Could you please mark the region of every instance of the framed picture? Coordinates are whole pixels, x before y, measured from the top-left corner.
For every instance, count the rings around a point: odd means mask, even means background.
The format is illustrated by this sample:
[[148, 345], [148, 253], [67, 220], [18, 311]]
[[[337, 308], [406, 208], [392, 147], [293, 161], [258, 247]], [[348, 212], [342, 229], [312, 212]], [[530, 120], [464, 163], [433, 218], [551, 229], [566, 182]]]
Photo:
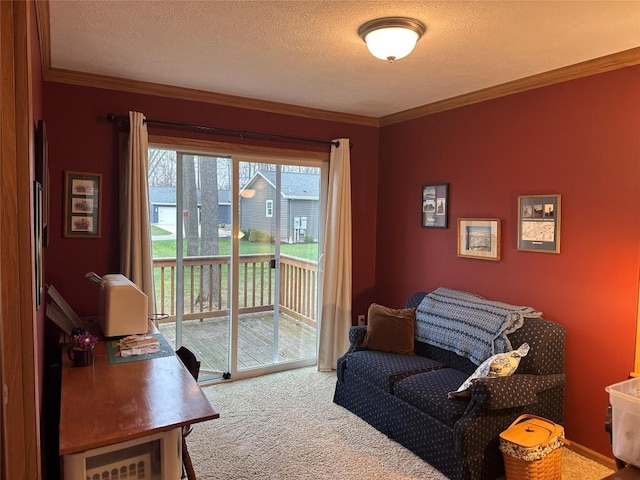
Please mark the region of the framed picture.
[[448, 184], [444, 184], [422, 185], [422, 192], [421, 226], [425, 228], [448, 228]]
[[35, 241], [34, 258], [34, 265], [35, 275], [34, 284], [35, 302], [36, 310], [40, 306], [42, 298], [43, 288], [43, 235], [43, 193], [41, 185], [38, 181], [33, 181], [34, 210], [34, 237]]
[[560, 253], [560, 247], [561, 195], [557, 194], [542, 195], [518, 196], [518, 250], [551, 253]]
[[65, 188], [64, 227], [64, 237], [100, 238], [101, 174], [75, 172], [65, 172]]
[[42, 192], [42, 232], [43, 246], [48, 246], [48, 230], [49, 208], [49, 182], [48, 148], [46, 126], [43, 120], [39, 120], [37, 126], [35, 136], [35, 175], [36, 181], [40, 184]]
[[501, 253], [501, 223], [500, 219], [494, 218], [458, 218], [458, 242], [457, 253], [459, 257], [479, 259], [486, 260], [499, 261]]

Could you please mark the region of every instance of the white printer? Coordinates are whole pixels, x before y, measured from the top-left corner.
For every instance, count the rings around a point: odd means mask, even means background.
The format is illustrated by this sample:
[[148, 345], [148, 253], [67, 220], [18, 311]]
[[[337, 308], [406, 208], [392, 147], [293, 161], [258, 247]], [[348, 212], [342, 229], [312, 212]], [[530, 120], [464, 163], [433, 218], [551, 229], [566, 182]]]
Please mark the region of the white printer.
[[101, 276], [98, 314], [100, 326], [105, 337], [114, 337], [138, 334], [144, 334], [148, 332], [148, 296], [132, 282], [122, 274], [109, 274]]

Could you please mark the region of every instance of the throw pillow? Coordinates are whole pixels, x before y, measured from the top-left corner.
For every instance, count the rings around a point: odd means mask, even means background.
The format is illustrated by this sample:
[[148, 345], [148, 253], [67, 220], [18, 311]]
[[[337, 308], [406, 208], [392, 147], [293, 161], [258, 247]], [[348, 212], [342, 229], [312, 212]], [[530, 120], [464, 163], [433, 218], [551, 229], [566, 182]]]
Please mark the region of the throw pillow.
[[368, 321], [367, 332], [363, 344], [363, 348], [405, 355], [414, 355], [415, 308], [399, 309], [395, 309], [372, 303], [368, 310]]
[[510, 352], [497, 354], [489, 358], [482, 363], [471, 376], [469, 376], [461, 386], [454, 392], [449, 392], [447, 397], [451, 398], [470, 395], [468, 389], [476, 379], [485, 377], [487, 378], [509, 376], [513, 374], [516, 370], [522, 357], [526, 356], [530, 348], [527, 343], [523, 343], [518, 349]]

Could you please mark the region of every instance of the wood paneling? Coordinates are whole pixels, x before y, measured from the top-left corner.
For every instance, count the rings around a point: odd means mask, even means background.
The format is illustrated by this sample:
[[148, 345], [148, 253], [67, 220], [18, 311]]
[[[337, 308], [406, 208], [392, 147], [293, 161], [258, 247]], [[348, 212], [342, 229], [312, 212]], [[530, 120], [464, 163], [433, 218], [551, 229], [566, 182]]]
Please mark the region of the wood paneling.
[[40, 478], [39, 418], [36, 381], [35, 320], [33, 284], [31, 166], [33, 162], [33, 136], [30, 87], [31, 83], [29, 14], [31, 5], [27, 2], [0, 2], [1, 66], [2, 77], [1, 96], [1, 114], [0, 211], [0, 315], [2, 328], [1, 361], [3, 386], [7, 395], [3, 406], [2, 471], [4, 478], [35, 479]]
[[50, 16], [49, 9], [49, 0], [35, 0], [36, 11], [36, 15], [38, 34], [38, 39], [40, 44], [41, 60], [41, 64], [42, 72], [45, 72], [49, 70], [51, 65], [50, 50], [50, 24], [49, 20]]

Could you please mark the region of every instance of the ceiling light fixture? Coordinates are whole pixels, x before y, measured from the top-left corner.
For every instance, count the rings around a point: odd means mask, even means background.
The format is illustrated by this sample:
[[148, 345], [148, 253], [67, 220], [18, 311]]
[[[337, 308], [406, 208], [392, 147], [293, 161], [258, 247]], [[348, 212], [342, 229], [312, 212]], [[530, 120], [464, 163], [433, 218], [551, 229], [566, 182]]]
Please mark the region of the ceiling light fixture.
[[389, 61], [390, 63], [406, 56], [414, 49], [416, 43], [426, 31], [426, 26], [421, 22], [415, 19], [404, 17], [387, 17], [373, 20], [365, 23], [358, 29], [358, 33], [364, 41], [372, 55], [380, 59]]

